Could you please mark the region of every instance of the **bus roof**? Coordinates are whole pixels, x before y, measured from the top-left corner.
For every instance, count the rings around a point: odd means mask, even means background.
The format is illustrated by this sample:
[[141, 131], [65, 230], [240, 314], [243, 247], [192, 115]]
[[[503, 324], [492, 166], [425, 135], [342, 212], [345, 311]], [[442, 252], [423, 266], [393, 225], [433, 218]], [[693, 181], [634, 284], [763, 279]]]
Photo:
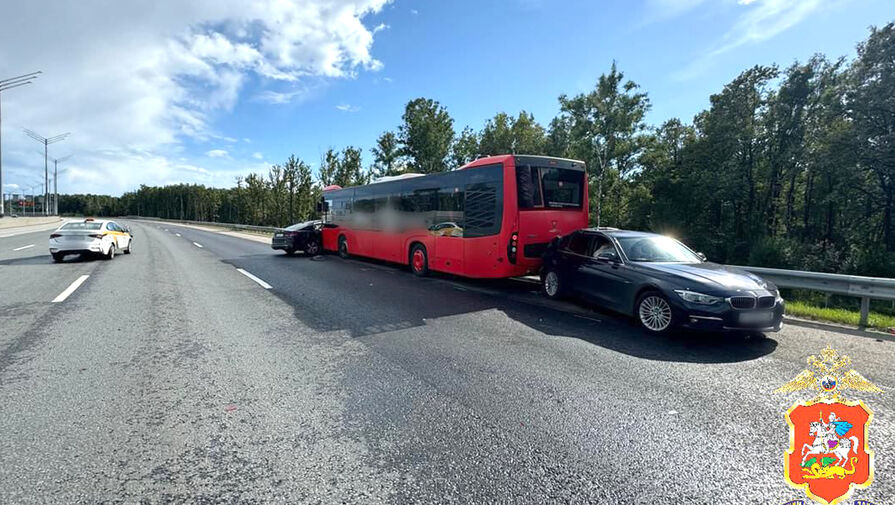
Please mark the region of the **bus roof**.
[[514, 164], [552, 166], [556, 165], [562, 168], [571, 168], [584, 169], [585, 163], [579, 160], [539, 155], [510, 154], [506, 155], [489, 156], [477, 159], [455, 170], [462, 170], [495, 163], [501, 163], [512, 160]]
[[[451, 171], [471, 169], [511, 161], [516, 165], [554, 166], [558, 168], [577, 170], [584, 171], [586, 165], [583, 161], [571, 159], [556, 157], [537, 155], [518, 155], [509, 154], [505, 155], [490, 156], [477, 159]], [[376, 180], [366, 185], [344, 188], [334, 185], [323, 188], [323, 192], [328, 192], [367, 186], [375, 184], [390, 182], [415, 178], [425, 175], [436, 175], [432, 174], [405, 173], [397, 176], [385, 177]]]

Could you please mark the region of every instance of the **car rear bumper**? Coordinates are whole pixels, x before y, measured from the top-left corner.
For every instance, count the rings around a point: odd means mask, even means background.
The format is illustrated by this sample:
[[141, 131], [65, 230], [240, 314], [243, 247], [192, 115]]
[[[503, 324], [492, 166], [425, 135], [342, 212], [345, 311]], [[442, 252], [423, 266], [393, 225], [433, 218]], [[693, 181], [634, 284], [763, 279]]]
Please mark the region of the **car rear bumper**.
[[295, 249], [295, 244], [291, 238], [273, 238], [271, 245], [272, 249], [279, 250]]
[[305, 250], [309, 241], [315, 239], [319, 245], [320, 242], [318, 237], [307, 233], [300, 233], [294, 236], [272, 237], [271, 248], [277, 250]]
[[67, 255], [74, 254], [102, 254], [102, 251], [98, 249], [72, 249], [56, 250], [50, 249], [50, 254], [63, 254]]
[[62, 241], [50, 240], [49, 245], [49, 251], [52, 253], [77, 254], [84, 253], [103, 253], [102, 242], [98, 240], [90, 241]]

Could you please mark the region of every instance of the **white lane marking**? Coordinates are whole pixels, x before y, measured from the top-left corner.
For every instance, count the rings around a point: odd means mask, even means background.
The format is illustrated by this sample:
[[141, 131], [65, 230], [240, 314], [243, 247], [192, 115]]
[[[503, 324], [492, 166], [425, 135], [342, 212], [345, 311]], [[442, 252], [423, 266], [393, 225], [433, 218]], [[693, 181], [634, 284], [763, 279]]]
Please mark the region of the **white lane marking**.
[[75, 291], [82, 284], [86, 281], [89, 275], [82, 275], [52, 301], [54, 303], [58, 303], [63, 301]]
[[272, 289], [272, 286], [264, 281], [245, 270], [241, 268], [237, 268], [238, 271], [249, 278], [257, 283], [265, 289]]
[[174, 234], [178, 237], [181, 237], [181, 234], [180, 233], [176, 233]]
[[13, 249], [13, 251], [19, 251], [33, 247], [34, 247], [34, 244], [29, 244], [31, 245], [28, 245]]
[[193, 242], [193, 245], [199, 248], [203, 248], [204, 247], [200, 244], [196, 242]]

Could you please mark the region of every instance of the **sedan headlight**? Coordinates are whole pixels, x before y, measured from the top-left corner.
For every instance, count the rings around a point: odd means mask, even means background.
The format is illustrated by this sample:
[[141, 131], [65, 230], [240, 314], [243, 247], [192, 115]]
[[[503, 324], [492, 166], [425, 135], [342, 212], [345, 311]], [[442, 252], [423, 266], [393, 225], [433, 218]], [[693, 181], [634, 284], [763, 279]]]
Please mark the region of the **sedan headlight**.
[[675, 292], [683, 299], [688, 302], [697, 304], [712, 305], [720, 302], [724, 299], [720, 297], [713, 296], [687, 290], [675, 290]]

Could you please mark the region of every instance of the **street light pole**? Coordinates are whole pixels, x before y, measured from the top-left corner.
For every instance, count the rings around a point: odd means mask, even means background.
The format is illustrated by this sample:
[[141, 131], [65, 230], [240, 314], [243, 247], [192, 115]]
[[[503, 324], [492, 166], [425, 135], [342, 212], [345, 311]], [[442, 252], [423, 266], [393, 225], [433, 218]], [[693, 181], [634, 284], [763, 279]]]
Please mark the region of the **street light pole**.
[[48, 195], [49, 197], [48, 186], [49, 181], [48, 176], [48, 145], [54, 143], [61, 141], [68, 137], [70, 133], [65, 133], [47, 138], [40, 135], [31, 130], [25, 129], [26, 135], [40, 142], [44, 145], [45, 169], [45, 175], [44, 179], [45, 183], [44, 210], [45, 215], [49, 215]]
[[35, 215], [35, 208], [34, 210], [35, 204], [35, 192], [34, 194], [35, 189], [39, 186], [39, 184], [35, 184], [30, 187], [31, 189], [31, 197], [32, 203], [31, 207], [32, 213], [32, 217], [36, 216]]
[[53, 202], [54, 210], [53, 214], [58, 216], [58, 163], [68, 160], [73, 155], [68, 155], [61, 158], [53, 158], [54, 164], [54, 177], [53, 181], [54, 185], [54, 198]]
[[[0, 97], [2, 97], [2, 92], [14, 88], [30, 84], [34, 78], [38, 77], [41, 71], [30, 73], [2, 80], [0, 80]], [[0, 193], [2, 193], [3, 184], [2, 171], [2, 145], [0, 145]], [[4, 217], [5, 208], [5, 204], [1, 197], [0, 199], [0, 218]], [[2, 121], [0, 121], [0, 137], [2, 137]], [[0, 120], [2, 120], [2, 113], [0, 113]]]

